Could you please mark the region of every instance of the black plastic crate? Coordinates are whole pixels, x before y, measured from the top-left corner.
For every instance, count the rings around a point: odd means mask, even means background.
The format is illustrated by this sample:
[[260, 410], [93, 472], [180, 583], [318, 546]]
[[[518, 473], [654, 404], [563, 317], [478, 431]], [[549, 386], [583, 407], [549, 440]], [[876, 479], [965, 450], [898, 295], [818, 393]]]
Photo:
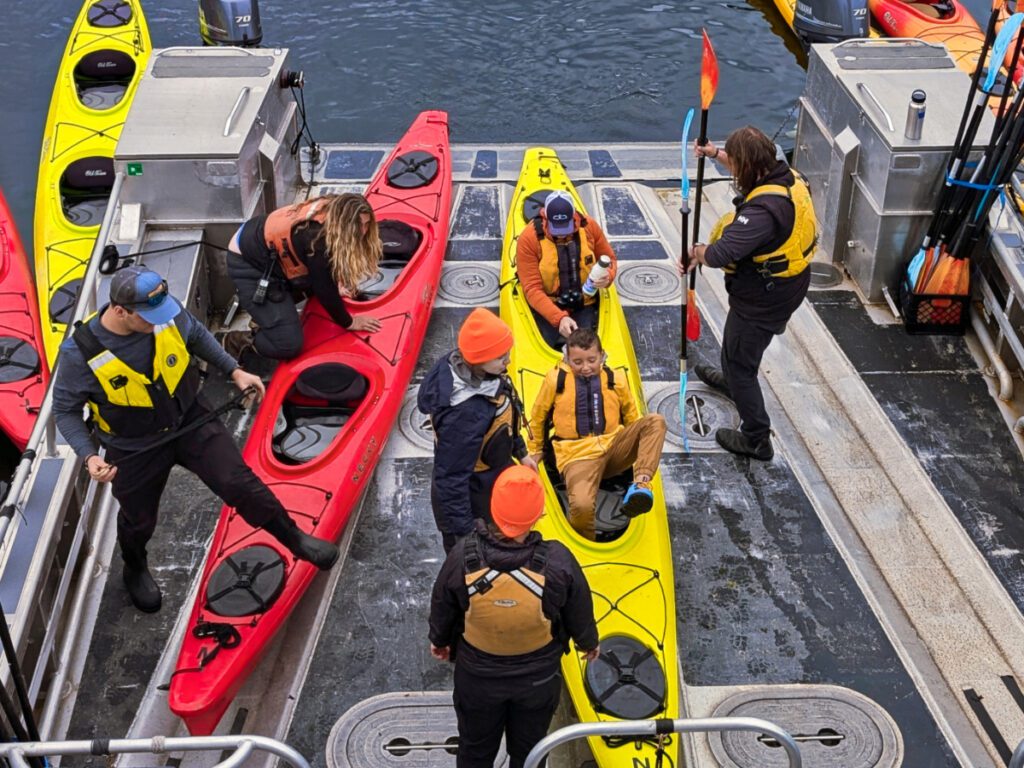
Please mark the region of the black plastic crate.
[[909, 286], [905, 281], [901, 286], [900, 296], [902, 312], [907, 333], [913, 335], [963, 335], [969, 322], [970, 296], [931, 294], [916, 294], [911, 291]]

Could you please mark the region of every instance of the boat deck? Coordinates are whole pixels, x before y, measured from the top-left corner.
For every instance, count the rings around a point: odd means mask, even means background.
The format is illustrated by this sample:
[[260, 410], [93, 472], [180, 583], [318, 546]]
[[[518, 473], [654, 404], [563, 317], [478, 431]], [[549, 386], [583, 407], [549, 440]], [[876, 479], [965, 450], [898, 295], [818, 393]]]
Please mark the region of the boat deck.
[[[683, 453], [677, 403], [678, 382], [679, 281], [673, 264], [678, 252], [678, 145], [622, 145], [608, 148], [556, 147], [592, 214], [597, 216], [621, 258], [619, 284], [650, 406], [666, 415], [671, 429], [662, 467], [675, 562], [680, 671], [688, 716], [744, 714], [768, 717], [801, 737], [806, 766], [993, 766], [1024, 734], [1023, 578], [1024, 490], [1021, 444], [1007, 426], [1013, 410], [998, 406], [967, 340], [909, 336], [875, 307], [867, 309], [838, 271], [821, 264], [809, 300], [770, 349], [762, 369], [777, 453], [767, 465], [718, 450], [712, 432], [737, 420], [732, 404], [694, 381], [689, 389], [701, 402], [702, 429], [691, 411], [686, 426], [692, 453]], [[343, 563], [318, 579], [283, 634], [222, 721], [221, 729], [283, 737], [318, 766], [454, 765], [444, 749], [414, 749], [425, 741], [440, 745], [455, 732], [449, 715], [417, 721], [416, 710], [447, 714], [444, 696], [380, 700], [396, 736], [388, 745], [361, 739], [360, 721], [337, 723], [351, 707], [383, 693], [451, 690], [451, 670], [429, 657], [426, 635], [429, 592], [443, 555], [429, 506], [431, 442], [415, 406], [414, 386], [357, 516], [346, 533]], [[163, 693], [176, 656], [185, 609], [221, 504], [195, 479], [177, 470], [165, 495], [150, 558], [165, 595], [162, 612], [144, 616], [130, 606], [115, 564], [95, 576], [102, 598], [79, 686], [68, 693], [69, 739], [181, 733]], [[458, 326], [474, 305], [497, 306], [501, 235], [523, 147], [453, 146], [456, 191], [447, 260], [416, 378], [453, 346]], [[683, 741], [693, 765], [782, 766], [780, 753], [751, 736], [714, 736]], [[386, 147], [331, 145], [317, 169], [318, 188], [361, 188], [383, 158]], [[716, 362], [727, 302], [720, 276], [707, 269], [697, 283], [704, 333], [691, 347], [690, 362]], [[711, 172], [701, 232], [730, 206], [729, 185]], [[227, 398], [226, 384], [210, 378], [211, 400]], [[244, 439], [248, 416], [232, 417], [239, 440]], [[413, 749], [395, 751], [403, 726]], [[123, 764], [154, 765], [151, 757], [122, 759]], [[108, 535], [103, 562], [110, 563], [114, 548]], [[579, 764], [564, 754], [559, 765]]]

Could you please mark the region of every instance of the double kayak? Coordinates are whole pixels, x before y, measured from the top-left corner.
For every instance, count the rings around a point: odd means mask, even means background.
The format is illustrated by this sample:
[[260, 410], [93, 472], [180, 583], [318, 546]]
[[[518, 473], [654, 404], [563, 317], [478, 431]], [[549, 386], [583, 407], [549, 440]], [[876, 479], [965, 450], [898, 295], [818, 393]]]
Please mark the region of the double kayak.
[[[337, 542], [361, 498], [397, 416], [414, 371], [431, 312], [447, 243], [452, 189], [447, 114], [438, 110], [421, 113], [376, 174], [365, 194], [375, 212], [386, 248], [378, 277], [365, 285], [356, 311], [378, 317], [383, 327], [373, 335], [342, 330], [312, 298], [303, 312], [304, 346], [298, 357], [277, 366], [243, 452], [246, 462], [277, 496], [301, 529], [315, 536]], [[212, 733], [238, 690], [317, 573], [314, 565], [297, 560], [270, 535], [250, 527], [233, 508], [225, 506], [214, 534], [169, 690], [169, 708], [183, 719], [193, 736]]]
[[35, 270], [44, 347], [51, 368], [71, 316], [114, 181], [113, 154], [152, 47], [139, 0], [85, 0], [74, 25], [58, 71], [45, 128], [40, 159], [34, 218]]
[[[565, 513], [565, 487], [554, 467], [542, 467], [547, 513], [535, 527], [546, 538], [562, 541], [576, 556], [592, 590], [602, 652], [598, 660], [588, 663], [574, 651], [563, 657], [562, 672], [580, 721], [679, 717], [679, 696], [673, 566], [665, 503], [660, 474], [653, 479], [654, 508], [631, 521], [618, 511], [623, 487], [602, 488], [597, 505], [597, 541], [586, 540], [572, 528]], [[546, 148], [527, 149], [511, 204], [504, 237], [501, 271], [500, 315], [512, 328], [514, 339], [509, 370], [529, 414], [546, 373], [557, 365], [562, 355], [544, 342], [516, 276], [516, 244], [519, 235], [538, 213], [550, 191], [567, 190], [581, 214], [585, 208], [554, 150]], [[598, 332], [614, 375], [625, 377], [642, 413], [647, 411], [629, 329], [614, 285], [600, 293]], [[599, 766], [658, 765], [657, 746], [649, 741], [591, 739], [590, 746]], [[667, 766], [680, 764], [677, 737], [671, 736], [664, 746]]]
[[46, 390], [49, 372], [42, 346], [38, 311], [35, 301], [35, 290], [26, 254], [4, 195], [0, 190], [0, 429], [19, 450], [23, 450], [27, 444]]

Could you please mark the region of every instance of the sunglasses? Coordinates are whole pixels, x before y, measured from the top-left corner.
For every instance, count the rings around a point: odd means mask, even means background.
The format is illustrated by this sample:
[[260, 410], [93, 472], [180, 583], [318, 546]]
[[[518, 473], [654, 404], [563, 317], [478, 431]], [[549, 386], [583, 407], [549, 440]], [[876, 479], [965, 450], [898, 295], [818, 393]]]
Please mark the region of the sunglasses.
[[166, 280], [162, 280], [159, 286], [149, 293], [146, 299], [139, 301], [120, 305], [130, 312], [132, 308], [143, 310], [149, 308], [157, 308], [164, 302], [168, 295], [168, 285]]

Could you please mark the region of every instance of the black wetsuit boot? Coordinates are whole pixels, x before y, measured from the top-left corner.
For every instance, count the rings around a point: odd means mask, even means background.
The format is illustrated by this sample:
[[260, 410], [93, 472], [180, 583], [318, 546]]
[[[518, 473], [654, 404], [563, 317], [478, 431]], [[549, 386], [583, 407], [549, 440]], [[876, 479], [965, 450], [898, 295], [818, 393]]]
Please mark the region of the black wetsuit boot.
[[297, 558], [311, 563], [321, 570], [329, 570], [339, 558], [339, 550], [332, 542], [309, 535], [299, 529], [293, 520], [287, 516], [271, 519], [263, 528], [278, 540]]

